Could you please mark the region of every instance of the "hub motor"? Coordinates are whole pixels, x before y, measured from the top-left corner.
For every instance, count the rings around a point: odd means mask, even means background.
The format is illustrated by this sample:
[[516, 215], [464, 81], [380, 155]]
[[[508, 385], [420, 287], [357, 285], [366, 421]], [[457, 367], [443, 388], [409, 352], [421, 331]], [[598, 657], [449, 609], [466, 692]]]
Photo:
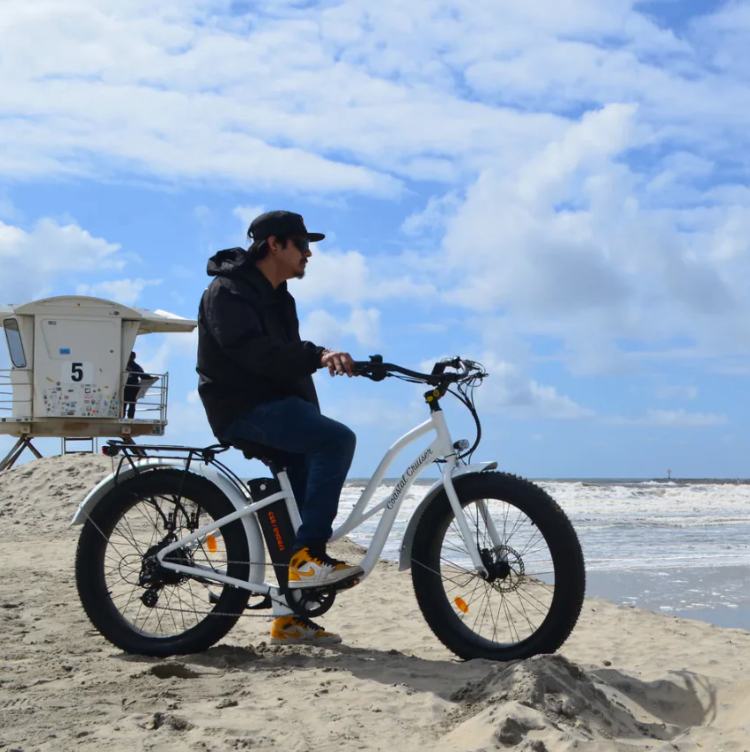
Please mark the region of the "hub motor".
[[492, 549], [482, 549], [480, 553], [483, 565], [487, 571], [486, 581], [493, 584], [495, 589], [502, 592], [511, 592], [516, 590], [520, 584], [525, 572], [524, 564], [520, 554], [509, 546], [502, 545]]

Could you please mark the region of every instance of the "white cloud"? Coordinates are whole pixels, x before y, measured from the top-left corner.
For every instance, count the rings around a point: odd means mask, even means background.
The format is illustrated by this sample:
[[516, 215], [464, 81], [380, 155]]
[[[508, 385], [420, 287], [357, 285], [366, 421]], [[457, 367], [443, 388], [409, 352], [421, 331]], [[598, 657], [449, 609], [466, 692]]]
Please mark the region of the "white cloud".
[[[514, 169], [564, 130], [568, 113], [615, 101], [641, 104], [646, 120], [660, 129], [663, 138], [747, 164], [738, 142], [746, 144], [750, 94], [743, 82], [742, 12], [728, 7], [678, 36], [653, 22], [633, 0], [526, 5], [519, 0], [504, 3], [414, 0], [407, 6], [396, 0], [342, 0], [333, 5], [248, 4], [246, 8], [206, 0], [112, 3], [107, 0], [68, 0], [62, 3], [6, 4], [2, 29], [4, 126], [0, 167], [7, 176], [98, 175], [132, 171], [157, 179], [214, 181], [298, 189], [315, 194], [349, 190], [391, 197], [403, 189], [402, 178], [459, 182], [492, 161], [501, 169]], [[724, 54], [724, 40], [737, 42], [731, 54]]]
[[426, 232], [443, 231], [449, 218], [460, 205], [460, 199], [456, 192], [450, 192], [442, 196], [431, 196], [426, 206], [421, 212], [414, 213], [407, 217], [402, 224], [401, 229], [408, 235], [415, 235]]
[[480, 359], [490, 375], [476, 392], [476, 402], [479, 409], [505, 414], [511, 417], [527, 419], [552, 419], [575, 420], [594, 418], [595, 412], [578, 404], [568, 396], [559, 394], [554, 386], [540, 384], [526, 373], [521, 361], [513, 361], [501, 360], [488, 353]]
[[[59, 175], [95, 175], [125, 171], [166, 180], [210, 180], [262, 187], [291, 187], [313, 193], [352, 191], [392, 197], [403, 189], [399, 175], [423, 179], [453, 180], [482, 163], [483, 155], [509, 139], [526, 143], [549, 136], [558, 126], [558, 118], [541, 114], [512, 112], [464, 100], [444, 85], [452, 79], [448, 57], [441, 61], [431, 41], [417, 47], [404, 35], [392, 36], [389, 14], [398, 9], [391, 1], [383, 14], [358, 1], [325, 10], [296, 8], [292, 17], [278, 12], [242, 17], [220, 6], [201, 3], [137, 3], [138, 10], [100, 0], [67, 0], [64, 7], [46, 2], [32, 10], [19, 3], [6, 8], [0, 42], [4, 55], [4, 134], [0, 165], [4, 174], [25, 177]], [[342, 40], [341, 23], [356, 23], [372, 45]], [[421, 16], [430, 24], [424, 39], [445, 24], [421, 3], [408, 23]], [[383, 42], [392, 63], [384, 66], [377, 60]], [[281, 43], [290, 49], [284, 57], [276, 54]], [[461, 27], [454, 27], [455, 39], [461, 39]], [[30, 45], [44, 51], [29, 55]], [[351, 16], [343, 22], [339, 10]]]
[[650, 426], [677, 427], [698, 427], [728, 424], [727, 415], [711, 413], [688, 412], [683, 409], [675, 410], [656, 410], [652, 409], [647, 411], [644, 416], [631, 418], [620, 416], [609, 418], [607, 422], [617, 425]]
[[292, 286], [295, 299], [308, 304], [320, 301], [343, 302], [355, 306], [366, 302], [395, 298], [425, 298], [435, 294], [435, 287], [430, 283], [416, 282], [409, 276], [395, 276], [394, 272], [400, 265], [393, 260], [381, 257], [376, 259], [366, 257], [357, 251], [341, 252], [326, 252], [313, 248], [313, 254], [303, 281]]
[[168, 423], [162, 443], [172, 443], [185, 446], [206, 446], [216, 442], [210, 429], [204, 408], [200, 400], [190, 400], [189, 395], [187, 400], [183, 402], [172, 399], [169, 404], [167, 417]]
[[505, 364], [505, 369], [496, 367], [493, 372], [498, 378], [494, 382], [483, 385], [483, 392], [477, 399], [477, 404], [492, 412], [506, 413], [511, 417], [527, 419], [545, 419], [580, 420], [594, 417], [595, 412], [580, 405], [567, 396], [558, 394], [556, 388], [550, 385], [542, 385], [532, 379], [518, 379], [515, 374], [513, 364]]
[[232, 215], [239, 220], [240, 228], [237, 233], [232, 235], [227, 244], [234, 244], [243, 248], [247, 248], [251, 242], [248, 236], [248, 230], [251, 222], [255, 218], [266, 211], [265, 205], [236, 205], [232, 211]]
[[512, 175], [489, 166], [467, 192], [466, 200], [452, 219], [444, 241], [443, 296], [449, 300], [474, 309], [505, 312], [514, 330], [520, 334], [549, 336], [561, 340], [567, 365], [580, 374], [631, 370], [635, 362], [619, 350], [618, 340], [666, 344], [677, 338], [690, 338], [706, 355], [727, 352], [750, 352], [750, 268], [746, 227], [750, 213], [750, 201], [744, 192], [730, 193], [733, 204], [696, 210], [649, 207], [641, 176], [623, 163], [623, 153], [648, 141], [648, 136], [637, 124], [638, 112], [631, 106], [612, 105], [586, 115]]
[[[532, 348], [517, 335], [509, 318], [481, 318], [467, 322], [468, 329], [476, 331], [482, 342], [480, 352], [461, 352], [459, 356], [478, 361], [484, 366], [489, 375], [476, 390], [475, 399], [480, 412], [487, 411], [521, 419], [555, 419], [576, 420], [592, 418], [595, 412], [577, 403], [567, 395], [559, 394], [554, 386], [541, 384], [531, 376], [534, 363]], [[457, 353], [444, 352], [422, 360], [419, 367], [422, 372], [430, 372], [435, 362], [448, 357], [454, 357]]]
[[[732, 354], [750, 354], [750, 192], [742, 185], [750, 165], [750, 96], [745, 3], [729, 3], [675, 35], [639, 11], [633, 0], [551, 3], [506, 2], [350, 0], [316, 6], [264, 1], [246, 6], [197, 0], [114, 3], [105, 0], [5, 4], [0, 39], [4, 57], [0, 173], [14, 179], [82, 177], [232, 184], [253, 188], [252, 198], [268, 187], [331, 202], [350, 192], [383, 197], [402, 195], [408, 181], [443, 181], [423, 210], [402, 220], [406, 234], [448, 226], [440, 258], [430, 257], [430, 281], [393, 272], [408, 267], [410, 256], [367, 258], [358, 252], [315, 252], [306, 280], [294, 294], [310, 307], [342, 302], [355, 309], [342, 325], [325, 311], [313, 311], [307, 323], [330, 345], [353, 337], [360, 345], [377, 341], [378, 319], [369, 303], [394, 299], [450, 302], [470, 310], [503, 315], [517, 338], [547, 336], [571, 371], [588, 374], [621, 372], [658, 357], [715, 364]], [[124, 262], [116, 245], [91, 236], [75, 224], [44, 219], [27, 231], [6, 200], [4, 219], [20, 226], [0, 224], [0, 296], [22, 300], [46, 294], [57, 284], [95, 286], [80, 273], [121, 272]], [[493, 398], [498, 408], [584, 418], [588, 409], [531, 378], [531, 364], [485, 343], [499, 365], [514, 361], [519, 371], [506, 370]], [[263, 207], [237, 206], [232, 213], [245, 224]], [[141, 280], [121, 280], [113, 290], [134, 296]]]
[[353, 309], [346, 320], [336, 317], [324, 310], [314, 310], [304, 320], [300, 327], [301, 336], [305, 339], [330, 349], [341, 348], [349, 337], [353, 337], [360, 346], [376, 346], [379, 341], [379, 332], [380, 312], [375, 308], [368, 309]]
[[417, 405], [413, 404], [405, 410], [403, 406], [398, 407], [384, 399], [373, 397], [363, 397], [354, 399], [345, 399], [337, 401], [330, 399], [325, 402], [325, 411], [328, 416], [352, 426], [369, 426], [389, 429], [395, 432], [404, 431], [421, 422], [424, 418], [424, 406], [419, 405], [420, 410], [416, 409]]
[[71, 285], [79, 280], [81, 274], [98, 274], [102, 272], [121, 271], [126, 262], [116, 254], [120, 246], [100, 238], [92, 237], [89, 232], [75, 224], [61, 225], [51, 218], [42, 218], [29, 230], [0, 222], [0, 263], [2, 267], [0, 278], [0, 300], [5, 303], [23, 303], [51, 294], [55, 286], [66, 281]]
[[129, 279], [123, 279], [98, 282], [90, 285], [86, 284], [79, 284], [76, 289], [76, 294], [101, 298], [111, 300], [127, 306], [132, 306], [138, 301], [143, 290], [147, 287], [160, 285], [163, 280]]
[[236, 205], [232, 211], [233, 216], [239, 219], [242, 224], [244, 233], [246, 234], [250, 224], [255, 218], [266, 211], [265, 205]]
[[181, 367], [188, 363], [192, 372], [197, 361], [198, 332], [197, 327], [190, 333], [173, 333], [157, 335], [153, 334], [138, 339], [139, 359], [145, 370], [155, 373], [162, 373], [166, 372], [170, 364], [174, 365], [176, 357], [182, 359]]

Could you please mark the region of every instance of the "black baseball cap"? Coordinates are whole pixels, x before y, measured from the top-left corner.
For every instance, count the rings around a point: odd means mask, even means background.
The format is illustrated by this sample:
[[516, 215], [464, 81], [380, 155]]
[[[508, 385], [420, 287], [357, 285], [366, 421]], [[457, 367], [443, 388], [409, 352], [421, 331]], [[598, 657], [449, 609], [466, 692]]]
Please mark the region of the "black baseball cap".
[[281, 210], [276, 210], [262, 214], [253, 220], [248, 230], [248, 236], [254, 241], [267, 239], [272, 236], [284, 236], [305, 237], [311, 242], [316, 242], [324, 239], [326, 235], [319, 233], [312, 233], [308, 232], [302, 216], [292, 212]]

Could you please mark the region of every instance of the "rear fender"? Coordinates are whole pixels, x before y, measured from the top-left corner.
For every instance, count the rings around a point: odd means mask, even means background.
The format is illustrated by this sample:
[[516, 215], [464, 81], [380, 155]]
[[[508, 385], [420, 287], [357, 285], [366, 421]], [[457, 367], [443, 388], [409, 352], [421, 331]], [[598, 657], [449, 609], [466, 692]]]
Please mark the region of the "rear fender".
[[[415, 510], [409, 522], [403, 537], [399, 560], [399, 571], [403, 571], [411, 568], [412, 548], [415, 531], [426, 509], [435, 498], [443, 490], [444, 486], [442, 479], [433, 485]], [[498, 462], [485, 462], [456, 467], [451, 476], [454, 481], [459, 478], [496, 469]]]
[[[73, 526], [83, 525], [94, 508], [109, 491], [138, 472], [161, 468], [170, 469], [185, 470], [186, 463], [178, 460], [167, 460], [155, 458], [147, 458], [135, 462], [133, 466], [123, 466], [118, 473], [114, 473], [104, 479], [90, 492], [79, 506], [71, 522]], [[251, 565], [249, 581], [262, 583], [265, 579], [265, 549], [259, 525], [255, 513], [241, 517], [248, 541]], [[213, 467], [193, 461], [190, 466], [190, 473], [204, 478], [219, 488], [238, 512], [252, 502], [249, 491], [243, 493]]]

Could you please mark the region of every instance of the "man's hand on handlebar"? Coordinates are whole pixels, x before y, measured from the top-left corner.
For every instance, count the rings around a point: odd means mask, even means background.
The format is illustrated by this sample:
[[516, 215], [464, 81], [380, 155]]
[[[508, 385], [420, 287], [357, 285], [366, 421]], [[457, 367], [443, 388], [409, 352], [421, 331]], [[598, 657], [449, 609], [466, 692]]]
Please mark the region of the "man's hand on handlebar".
[[350, 377], [355, 375], [352, 370], [354, 362], [350, 354], [345, 352], [333, 351], [325, 350], [321, 356], [321, 366], [327, 367], [331, 376], [347, 374]]

